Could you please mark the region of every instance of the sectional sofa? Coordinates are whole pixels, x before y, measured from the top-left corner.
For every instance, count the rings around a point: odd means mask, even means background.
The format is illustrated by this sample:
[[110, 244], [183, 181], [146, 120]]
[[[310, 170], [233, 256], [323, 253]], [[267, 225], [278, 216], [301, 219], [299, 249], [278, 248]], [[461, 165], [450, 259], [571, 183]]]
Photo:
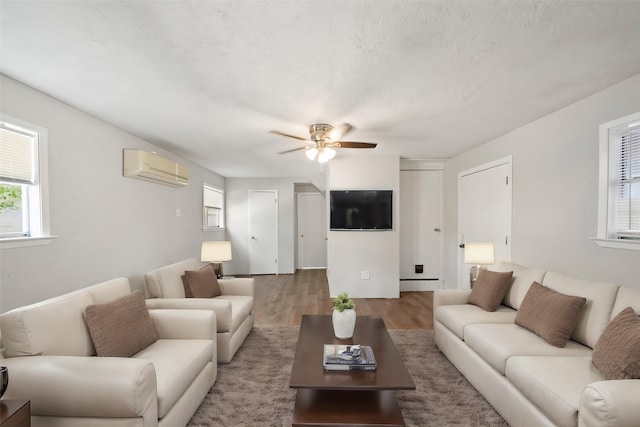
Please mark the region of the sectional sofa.
[[[522, 266], [512, 263], [502, 263], [494, 269], [503, 272], [513, 271], [511, 283], [503, 299], [494, 312], [469, 303], [471, 290], [436, 290], [434, 297], [434, 325], [436, 345], [442, 352], [502, 416], [511, 426], [620, 426], [631, 427], [640, 425], [640, 379], [606, 380], [604, 374], [594, 365], [592, 358], [599, 339], [612, 320], [628, 306], [640, 313], [640, 291], [608, 283], [590, 281], [564, 275], [556, 272]], [[564, 347], [553, 345], [530, 330], [516, 323], [516, 319], [534, 282], [543, 285], [545, 292], [550, 289], [566, 295], [584, 297], [584, 305], [580, 308], [569, 340]]]
[[9, 385], [4, 398], [30, 400], [32, 426], [67, 427], [115, 426], [120, 427], [185, 426], [217, 379], [216, 315], [211, 310], [147, 310], [142, 292], [132, 292], [127, 278], [119, 278], [4, 313], [0, 317], [2, 357], [0, 363], [9, 369]]

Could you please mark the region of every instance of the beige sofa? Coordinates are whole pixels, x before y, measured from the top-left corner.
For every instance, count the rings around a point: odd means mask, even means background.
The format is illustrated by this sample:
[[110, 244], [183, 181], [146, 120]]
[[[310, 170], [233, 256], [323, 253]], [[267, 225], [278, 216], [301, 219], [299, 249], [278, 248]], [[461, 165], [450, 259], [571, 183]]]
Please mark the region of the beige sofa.
[[147, 306], [151, 309], [204, 309], [216, 311], [218, 334], [217, 339], [219, 363], [229, 363], [252, 329], [254, 322], [253, 306], [254, 302], [254, 278], [243, 278], [221, 279], [219, 283], [222, 295], [214, 298], [186, 298], [182, 277], [187, 270], [197, 270], [206, 264], [192, 258], [156, 269], [145, 274], [145, 292], [147, 300]]
[[215, 381], [217, 373], [216, 350], [216, 319], [212, 312], [204, 310], [151, 310], [149, 313], [159, 340], [130, 357], [97, 357], [90, 333], [84, 318], [86, 306], [94, 304], [102, 304], [132, 293], [127, 278], [119, 278], [34, 304], [6, 312], [0, 316], [3, 350], [1, 364], [8, 367], [10, 379], [5, 398], [31, 400], [32, 426], [88, 427], [95, 426], [141, 427], [160, 426], [173, 427], [186, 425]]
[[[511, 426], [640, 426], [640, 380], [606, 380], [591, 362], [592, 349], [611, 319], [630, 305], [636, 312], [640, 312], [640, 291], [607, 283], [590, 281], [564, 275], [556, 272], [526, 267], [511, 263], [503, 263], [494, 269], [500, 271], [513, 271], [513, 282], [500, 307], [494, 312], [488, 312], [477, 306], [468, 304], [469, 290], [448, 290], [436, 291], [434, 297], [434, 327], [436, 344], [441, 351], [492, 405]], [[580, 314], [577, 325], [566, 348], [554, 347], [533, 333], [514, 323], [517, 311], [533, 281], [565, 294], [585, 297], [587, 301]]]

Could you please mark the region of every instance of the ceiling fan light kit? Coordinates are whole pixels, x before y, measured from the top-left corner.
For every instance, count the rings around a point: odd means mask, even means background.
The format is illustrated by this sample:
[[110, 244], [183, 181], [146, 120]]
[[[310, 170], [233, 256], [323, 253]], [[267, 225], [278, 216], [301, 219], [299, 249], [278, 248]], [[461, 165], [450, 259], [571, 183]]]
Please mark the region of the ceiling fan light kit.
[[376, 147], [377, 143], [351, 142], [341, 141], [339, 140], [354, 128], [350, 124], [344, 123], [338, 128], [334, 128], [332, 125], [321, 123], [309, 125], [309, 138], [304, 138], [297, 136], [274, 130], [269, 132], [298, 140], [304, 141], [308, 144], [307, 146], [284, 151], [278, 154], [283, 154], [304, 149], [307, 157], [313, 161], [317, 160], [320, 163], [325, 163], [335, 157], [336, 153], [335, 148], [367, 148], [371, 149]]

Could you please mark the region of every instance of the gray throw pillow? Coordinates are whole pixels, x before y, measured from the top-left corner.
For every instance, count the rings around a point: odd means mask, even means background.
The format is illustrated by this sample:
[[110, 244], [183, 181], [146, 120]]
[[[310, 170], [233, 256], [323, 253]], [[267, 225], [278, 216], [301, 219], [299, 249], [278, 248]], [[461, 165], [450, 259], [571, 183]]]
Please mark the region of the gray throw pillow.
[[199, 270], [193, 271], [185, 271], [185, 275], [182, 277], [185, 291], [185, 296], [188, 298], [211, 298], [222, 295], [217, 278], [215, 273], [214, 268], [211, 264], [208, 264]]
[[85, 319], [98, 356], [107, 357], [129, 357], [157, 341], [158, 337], [144, 300], [143, 294], [138, 290], [130, 294], [104, 304], [88, 305], [85, 310]]
[[575, 296], [566, 295], [544, 286], [534, 281], [523, 300], [516, 316], [515, 323], [533, 332], [555, 347], [565, 347], [575, 328], [581, 311], [586, 302], [586, 298]]
[[602, 373], [606, 380], [640, 379], [640, 317], [631, 307], [627, 307], [614, 318], [605, 329], [594, 347], [592, 355], [592, 363]]
[[475, 282], [471, 291], [468, 302], [471, 304], [476, 305], [487, 311], [494, 312], [502, 302], [508, 290], [512, 283], [512, 279], [513, 271], [507, 272], [495, 272], [484, 269], [480, 269], [477, 280]]

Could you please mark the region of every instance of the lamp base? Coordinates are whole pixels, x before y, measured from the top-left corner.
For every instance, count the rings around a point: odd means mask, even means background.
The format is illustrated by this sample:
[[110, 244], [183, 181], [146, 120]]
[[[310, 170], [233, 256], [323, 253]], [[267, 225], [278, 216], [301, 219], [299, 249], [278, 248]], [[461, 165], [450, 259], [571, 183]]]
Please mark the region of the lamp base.
[[470, 269], [470, 281], [473, 286], [473, 282], [477, 281], [479, 274], [480, 269], [485, 268], [486, 270], [486, 267], [484, 267], [481, 265], [473, 265]]

